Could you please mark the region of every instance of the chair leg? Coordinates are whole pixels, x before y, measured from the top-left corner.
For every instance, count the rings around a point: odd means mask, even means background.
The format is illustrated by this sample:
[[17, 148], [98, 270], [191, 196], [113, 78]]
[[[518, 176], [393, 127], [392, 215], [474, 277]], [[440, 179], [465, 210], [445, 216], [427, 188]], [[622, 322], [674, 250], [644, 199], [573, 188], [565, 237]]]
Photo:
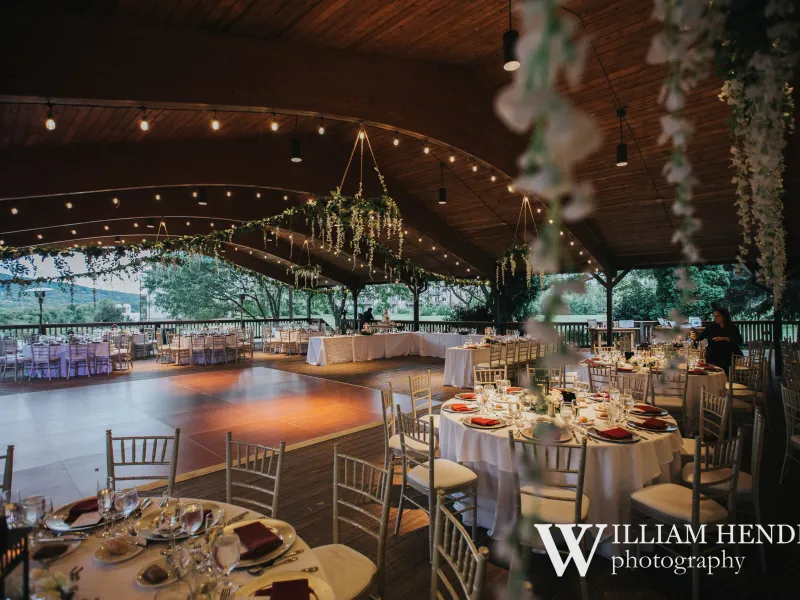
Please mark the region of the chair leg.
[[473, 494], [473, 513], [472, 536], [472, 540], [477, 543], [478, 514], [478, 506], [477, 501], [478, 497], [478, 493], [477, 482], [474, 487]]
[[396, 538], [399, 534], [400, 529], [403, 510], [404, 500], [406, 489], [406, 462], [404, 458], [403, 462], [401, 487], [396, 521], [395, 525], [395, 529], [394, 534]]

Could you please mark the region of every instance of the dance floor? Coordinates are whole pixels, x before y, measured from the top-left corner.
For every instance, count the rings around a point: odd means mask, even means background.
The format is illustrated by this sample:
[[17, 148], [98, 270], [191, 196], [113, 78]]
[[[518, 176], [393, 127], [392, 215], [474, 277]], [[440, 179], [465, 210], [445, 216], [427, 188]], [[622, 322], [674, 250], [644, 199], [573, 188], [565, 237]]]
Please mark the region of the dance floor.
[[15, 444], [14, 486], [24, 493], [49, 493], [58, 504], [94, 493], [97, 477], [105, 475], [105, 431], [109, 428], [119, 435], [171, 434], [174, 428], [181, 427], [178, 473], [185, 474], [224, 463], [226, 431], [232, 431], [235, 439], [275, 446], [281, 441], [294, 445], [382, 422], [379, 390], [257, 365], [188, 372], [164, 366], [148, 379], [140, 368], [135, 376], [114, 375], [108, 383], [100, 383], [101, 378], [83, 379], [88, 384], [63, 388], [56, 382], [31, 382], [27, 389], [48, 388], [0, 397], [3, 418], [0, 422], [0, 447]]

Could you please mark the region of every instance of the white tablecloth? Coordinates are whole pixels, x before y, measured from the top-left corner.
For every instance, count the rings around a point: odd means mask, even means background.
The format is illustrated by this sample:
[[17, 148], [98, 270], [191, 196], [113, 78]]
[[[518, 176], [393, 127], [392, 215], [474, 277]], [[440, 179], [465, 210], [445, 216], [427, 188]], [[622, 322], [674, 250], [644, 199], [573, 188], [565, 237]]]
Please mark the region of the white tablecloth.
[[453, 347], [462, 345], [466, 342], [479, 344], [483, 339], [484, 335], [465, 335], [454, 333], [415, 332], [414, 335], [419, 336], [420, 344], [418, 353], [422, 356], [445, 358], [447, 349]]
[[[135, 582], [134, 577], [140, 569], [160, 557], [160, 551], [167, 547], [166, 543], [150, 543], [148, 548], [138, 556], [125, 562], [113, 566], [100, 564], [95, 561], [92, 555], [102, 540], [92, 537], [85, 540], [75, 552], [52, 564], [51, 570], [67, 573], [74, 567], [83, 567], [79, 584], [78, 598], [113, 598], [119, 600], [130, 598], [154, 598], [155, 590], [143, 590]], [[299, 570], [315, 566], [319, 569], [314, 575], [327, 581], [327, 577], [321, 565], [304, 541], [298, 536], [291, 550], [304, 549], [303, 553], [298, 555], [296, 562], [272, 568], [269, 573]], [[224, 509], [223, 522], [246, 510], [237, 506], [220, 502], [215, 503]], [[232, 575], [232, 580], [239, 585], [253, 581], [254, 577], [248, 574], [246, 570], [235, 570]], [[264, 516], [252, 510], [248, 518], [259, 518]], [[191, 500], [182, 498], [182, 503]]]
[[[670, 434], [647, 434], [649, 439], [631, 445], [588, 441], [584, 493], [590, 500], [587, 523], [604, 524], [630, 523], [630, 494], [651, 482], [666, 482], [677, 477], [680, 469], [681, 436], [678, 430]], [[508, 438], [509, 428], [489, 431], [467, 427], [459, 421], [464, 415], [442, 411], [439, 428], [441, 457], [464, 464], [478, 474], [478, 524], [488, 529], [493, 537], [502, 536], [513, 521], [514, 509], [511, 457]], [[589, 409], [584, 409], [586, 415], [590, 416]]]
[[443, 385], [461, 388], [472, 388], [474, 376], [473, 371], [475, 365], [484, 362], [489, 362], [490, 352], [489, 348], [470, 349], [466, 349], [462, 347], [450, 347], [446, 351]]
[[[687, 401], [686, 434], [696, 431], [698, 425], [701, 399], [701, 391], [704, 386], [709, 393], [725, 396], [726, 392], [725, 387], [727, 380], [725, 373], [721, 371], [717, 373], [709, 373], [705, 375], [690, 375], [687, 387]], [[583, 364], [577, 367], [578, 376], [580, 381], [588, 381], [588, 367]], [[645, 379], [648, 373], [629, 373], [617, 372], [618, 377], [635, 377]], [[654, 382], [656, 393], [658, 395], [658, 382]]]
[[[67, 377], [68, 369], [69, 345], [65, 343], [54, 346], [56, 355], [60, 361], [58, 377]], [[91, 344], [94, 348], [95, 355], [99, 357], [109, 357], [109, 343], [103, 342], [92, 342]], [[28, 360], [32, 359], [32, 345], [26, 343], [22, 348], [22, 354], [23, 358]], [[86, 368], [82, 366], [78, 366], [73, 368], [72, 376], [86, 376]], [[37, 369], [33, 377], [48, 377], [46, 369]], [[108, 373], [112, 366], [109, 361], [108, 366], [101, 366], [101, 373]], [[94, 369], [91, 365], [91, 359], [89, 359], [91, 371], [91, 375], [95, 374]], [[27, 370], [26, 376], [30, 373]]]

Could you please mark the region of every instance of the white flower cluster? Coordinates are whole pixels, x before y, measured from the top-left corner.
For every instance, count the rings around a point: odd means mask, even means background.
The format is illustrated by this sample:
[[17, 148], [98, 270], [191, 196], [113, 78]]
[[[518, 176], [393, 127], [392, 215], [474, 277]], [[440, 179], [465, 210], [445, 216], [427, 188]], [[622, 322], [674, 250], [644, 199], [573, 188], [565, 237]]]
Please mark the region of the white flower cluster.
[[59, 572], [52, 572], [40, 569], [32, 569], [30, 574], [31, 586], [33, 594], [36, 598], [43, 600], [60, 600], [63, 594], [68, 594], [73, 591], [74, 584], [66, 574]]
[[743, 237], [739, 250], [739, 262], [743, 263], [752, 241], [751, 232], [756, 230], [755, 243], [759, 251], [759, 278], [772, 287], [775, 306], [779, 304], [784, 284], [786, 257], [783, 217], [783, 185], [785, 133], [794, 129], [792, 91], [788, 84], [797, 56], [791, 53], [791, 45], [798, 33], [787, 17], [795, 11], [792, 0], [770, 0], [764, 13], [767, 19], [777, 17], [776, 24], [766, 30], [772, 43], [768, 52], [754, 52], [745, 68], [731, 71], [724, 84], [720, 98], [732, 108], [734, 143], [731, 148], [732, 162], [735, 172], [733, 180], [737, 188], [737, 209]]
[[716, 0], [712, 3], [707, 0], [654, 0], [653, 18], [664, 23], [664, 27], [652, 40], [647, 59], [650, 64], [667, 64], [669, 69], [667, 77], [660, 91], [660, 101], [669, 113], [661, 117], [662, 133], [659, 139], [660, 144], [672, 143], [670, 158], [663, 170], [667, 182], [676, 186], [676, 198], [672, 211], [682, 218], [681, 228], [673, 235], [673, 242], [679, 242], [687, 261], [691, 263], [700, 261], [700, 253], [691, 238], [701, 224], [695, 216], [692, 204], [693, 188], [696, 183], [687, 154], [688, 143], [693, 131], [692, 123], [681, 115], [688, 93], [707, 75], [714, 56], [714, 44], [721, 34], [725, 18], [722, 12], [728, 0]]
[[[567, 97], [556, 90], [557, 77], [563, 71], [569, 86], [580, 82], [589, 41], [585, 36], [575, 39], [576, 19], [564, 13], [557, 0], [526, 0], [522, 5], [524, 32], [517, 45], [520, 68], [516, 71], [513, 82], [498, 95], [496, 105], [497, 114], [512, 131], [522, 133], [532, 130], [529, 146], [519, 160], [522, 174], [513, 185], [551, 202], [550, 215], [554, 225], [541, 232], [532, 246], [532, 261], [539, 272], [555, 272], [559, 269], [560, 237], [558, 233], [561, 220], [576, 221], [591, 213], [593, 189], [589, 183], [575, 181], [574, 166], [600, 147], [601, 134], [589, 115], [573, 106]], [[568, 196], [571, 201], [562, 209], [559, 199]]]

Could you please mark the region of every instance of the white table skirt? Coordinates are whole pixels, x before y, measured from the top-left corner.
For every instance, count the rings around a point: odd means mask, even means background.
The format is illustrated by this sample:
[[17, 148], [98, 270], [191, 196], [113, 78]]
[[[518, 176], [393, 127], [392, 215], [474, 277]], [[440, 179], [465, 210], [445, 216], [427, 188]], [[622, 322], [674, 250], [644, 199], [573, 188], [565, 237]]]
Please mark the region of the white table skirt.
[[[206, 364], [207, 355], [211, 364], [224, 363], [226, 358], [219, 354], [214, 355], [212, 351], [213, 347], [213, 336], [204, 336], [204, 343], [205, 353], [201, 354], [199, 352], [195, 354], [191, 352], [192, 348], [192, 336], [180, 336], [180, 342], [173, 341], [171, 348], [174, 350], [189, 351], [189, 356], [182, 355], [179, 358], [181, 365], [195, 364]], [[226, 354], [235, 353], [238, 343], [237, 334], [229, 334], [225, 336]], [[233, 360], [229, 356], [228, 361]]]
[[450, 347], [446, 351], [443, 385], [461, 388], [472, 388], [474, 383], [474, 374], [473, 372], [475, 365], [485, 362], [489, 362], [490, 356], [490, 350], [487, 348], [471, 349], [466, 349], [462, 347]]
[[[687, 400], [686, 433], [696, 431], [698, 425], [701, 400], [701, 392], [703, 387], [710, 393], [724, 396], [726, 394], [725, 385], [728, 379], [723, 371], [704, 375], [689, 375], [687, 390]], [[588, 382], [588, 367], [582, 363], [577, 369], [579, 380]], [[618, 377], [635, 377], [645, 379], [648, 373], [629, 373], [617, 372]], [[658, 395], [658, 382], [654, 382], [656, 393]]]
[[400, 332], [398, 333], [376, 333], [370, 336], [336, 336], [310, 339], [307, 354], [307, 363], [320, 366], [410, 355], [431, 356], [445, 358], [448, 346], [462, 345], [467, 341], [478, 343], [483, 340], [483, 336], [442, 333], [414, 332]]
[[[132, 598], [153, 599], [155, 591], [142, 589], [134, 581], [135, 574], [143, 567], [160, 558], [160, 551], [167, 547], [166, 543], [150, 543], [148, 548], [136, 557], [114, 566], [101, 565], [94, 560], [92, 554], [102, 541], [90, 536], [76, 551], [53, 564], [50, 570], [68, 573], [74, 567], [83, 567], [79, 584], [79, 598], [105, 598], [112, 597], [116, 600]], [[296, 571], [310, 567], [318, 567], [315, 576], [327, 581], [327, 577], [320, 563], [305, 541], [298, 537], [291, 550], [304, 550], [297, 557], [296, 562], [272, 568], [269, 572]], [[244, 508], [221, 502], [216, 502], [224, 511], [223, 522], [244, 511]], [[232, 581], [241, 586], [255, 579], [244, 570], [237, 570], [232, 573]], [[259, 518], [264, 516], [252, 510], [248, 518]], [[182, 503], [192, 500], [182, 498]]]
[[[590, 500], [587, 522], [594, 524], [630, 524], [630, 494], [651, 482], [666, 482], [676, 478], [680, 470], [681, 434], [677, 431], [671, 434], [648, 434], [649, 439], [634, 444], [588, 443], [584, 493]], [[511, 457], [508, 439], [508, 428], [497, 431], [479, 430], [467, 427], [460, 422], [463, 415], [442, 411], [440, 423], [440, 441], [441, 457], [461, 463], [478, 473], [478, 524], [488, 529], [493, 537], [501, 537], [513, 522], [514, 508]]]
[[[56, 355], [60, 362], [58, 376], [66, 378], [68, 373], [69, 344], [60, 344], [56, 346]], [[109, 344], [106, 342], [91, 342], [94, 348], [94, 352], [97, 357], [109, 358]], [[22, 355], [24, 359], [32, 360], [32, 347], [29, 343], [22, 346]], [[73, 370], [72, 376], [86, 376], [86, 368], [82, 366], [76, 366]], [[33, 376], [47, 378], [47, 373], [45, 369], [37, 369]], [[109, 373], [112, 366], [109, 361], [108, 366], [102, 366], [100, 373]], [[91, 373], [91, 375], [97, 374], [90, 363]]]

